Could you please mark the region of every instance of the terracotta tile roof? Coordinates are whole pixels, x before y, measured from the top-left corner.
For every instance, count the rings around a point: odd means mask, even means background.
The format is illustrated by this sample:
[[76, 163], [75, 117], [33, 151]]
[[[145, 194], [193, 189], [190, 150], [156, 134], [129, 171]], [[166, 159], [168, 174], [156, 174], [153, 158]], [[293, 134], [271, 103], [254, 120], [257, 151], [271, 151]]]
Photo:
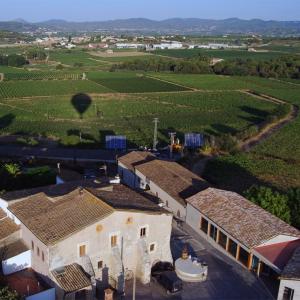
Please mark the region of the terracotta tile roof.
[[255, 251], [265, 258], [274, 265], [278, 267], [281, 271], [284, 268], [292, 256], [296, 248], [300, 247], [300, 239], [297, 239], [297, 240], [279, 243], [263, 246], [255, 248]]
[[212, 188], [210, 188], [191, 197], [186, 201], [232, 236], [248, 248], [252, 248], [260, 245], [264, 242], [273, 238], [279, 235], [288, 235], [298, 237], [300, 237], [300, 231], [294, 228], [278, 218], [256, 205], [236, 193]]
[[12, 243], [6, 245], [0, 248], [0, 254], [2, 259], [5, 260], [16, 256], [20, 254], [29, 250], [27, 246], [24, 244], [23, 240], [20, 239]]
[[133, 151], [129, 153], [118, 158], [119, 163], [120, 162], [132, 171], [133, 171], [136, 166], [138, 165], [154, 159], [156, 159], [156, 157], [152, 154], [148, 152], [142, 151]]
[[44, 193], [49, 197], [55, 197], [62, 196], [72, 191], [78, 187], [78, 186], [89, 187], [96, 187], [100, 184], [96, 184], [93, 180], [81, 180], [77, 181], [73, 181], [58, 185], [53, 185], [45, 186], [29, 189], [20, 190], [7, 192], [0, 195], [0, 198], [8, 202], [12, 202], [17, 201], [21, 199], [27, 198], [40, 193]]
[[3, 240], [8, 237], [12, 234], [16, 232], [21, 228], [8, 217], [4, 218], [5, 219], [0, 220], [0, 241]]
[[293, 256], [292, 257], [287, 264], [284, 269], [282, 273], [281, 278], [287, 279], [291, 279], [300, 280], [300, 247], [298, 247], [294, 252]]
[[50, 198], [44, 193], [37, 194], [23, 201], [21, 201], [11, 204], [8, 208], [32, 233], [46, 245], [51, 245], [57, 242], [111, 214], [115, 210], [102, 201], [101, 201], [84, 189], [78, 188], [63, 196]]
[[[169, 213], [158, 206], [158, 199], [153, 197], [149, 200], [150, 195], [142, 192], [140, 193], [129, 188], [121, 184], [112, 185], [107, 187], [101, 188], [95, 189], [97, 188], [89, 188], [88, 190], [100, 199], [104, 201], [109, 205], [118, 210], [134, 210], [146, 212]], [[157, 200], [156, 203], [153, 201]]]
[[7, 215], [4, 210], [0, 208], [0, 220], [6, 217]]
[[80, 290], [89, 286], [91, 286], [91, 282], [87, 275], [81, 267], [77, 264], [71, 264], [73, 265], [68, 265], [58, 269], [54, 270], [51, 272], [54, 278], [60, 287], [67, 293], [74, 292]]
[[164, 161], [156, 159], [142, 164], [137, 165], [135, 168], [158, 186], [181, 204], [185, 206], [187, 198], [209, 187], [209, 184], [205, 180], [178, 164], [174, 162]]

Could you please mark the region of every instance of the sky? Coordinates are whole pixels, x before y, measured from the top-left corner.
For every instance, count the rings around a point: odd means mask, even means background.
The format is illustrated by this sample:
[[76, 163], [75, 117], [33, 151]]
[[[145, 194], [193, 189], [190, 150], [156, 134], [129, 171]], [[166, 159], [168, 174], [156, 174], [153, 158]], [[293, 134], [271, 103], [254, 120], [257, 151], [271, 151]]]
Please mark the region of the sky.
[[193, 17], [207, 19], [223, 19], [233, 17], [238, 17], [244, 19], [260, 18], [266, 20], [300, 20], [300, 0], [1, 0], [0, 15], [0, 20], [12, 20], [17, 18], [21, 18], [31, 22], [35, 22], [53, 19], [62, 19], [70, 21], [98, 21], [116, 19], [136, 18], [139, 17], [160, 20], [176, 17], [185, 18]]

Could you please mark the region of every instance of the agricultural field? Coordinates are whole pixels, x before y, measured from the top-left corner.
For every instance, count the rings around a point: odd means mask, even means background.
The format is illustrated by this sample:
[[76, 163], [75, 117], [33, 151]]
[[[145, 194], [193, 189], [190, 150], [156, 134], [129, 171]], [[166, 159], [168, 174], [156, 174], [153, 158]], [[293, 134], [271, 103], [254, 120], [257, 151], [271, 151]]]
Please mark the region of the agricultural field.
[[98, 67], [103, 66], [109, 64], [101, 58], [89, 55], [86, 51], [78, 50], [55, 50], [51, 52], [50, 53], [50, 61], [54, 61], [60, 63], [64, 65], [75, 66], [79, 64], [80, 64], [84, 67]]
[[183, 91], [190, 89], [179, 86], [175, 84], [165, 82], [145, 76], [146, 75], [142, 73], [138, 74], [131, 72], [89, 72], [87, 75], [88, 79], [96, 82], [112, 90], [122, 93], [131, 93], [154, 92], [162, 92]]
[[268, 52], [249, 52], [246, 50], [220, 50], [198, 49], [172, 49], [168, 50], [157, 50], [154, 52], [156, 55], [160, 55], [175, 58], [189, 58], [196, 57], [199, 55], [209, 56], [215, 58], [226, 59], [224, 60], [233, 59], [238, 59], [236, 58], [243, 59], [264, 60], [268, 60], [279, 57], [286, 54], [283, 53], [270, 51]]
[[107, 88], [97, 84], [91, 81], [76, 80], [56, 81], [28, 81], [9, 81], [0, 83], [0, 99], [3, 98], [31, 97], [36, 96], [43, 96], [64, 95], [80, 93], [106, 93], [112, 91]]
[[29, 71], [27, 72], [21, 72], [13, 73], [7, 72], [6, 71], [4, 80], [6, 81], [23, 80], [79, 80], [83, 77], [81, 72], [74, 73], [66, 72], [35, 72]]
[[91, 97], [91, 102], [82, 115], [82, 120], [77, 106], [71, 101], [71, 97], [64, 96], [56, 97], [24, 99], [8, 99], [0, 101], [0, 132], [14, 134], [21, 132], [28, 135], [42, 135], [60, 140], [61, 144], [69, 146], [79, 144], [79, 131], [82, 131], [83, 143], [98, 147], [103, 141], [105, 134], [123, 134], [127, 136], [131, 146], [145, 145], [150, 146], [152, 141], [153, 131], [153, 117], [159, 117], [159, 135], [160, 145], [165, 145], [169, 138], [167, 133], [171, 130], [176, 130], [181, 139], [184, 133], [192, 131], [212, 134], [233, 133], [253, 124], [262, 122], [276, 106], [272, 103], [261, 101], [253, 97], [237, 92], [215, 92], [205, 93], [199, 92], [179, 93], [172, 94], [151, 94], [113, 94]]

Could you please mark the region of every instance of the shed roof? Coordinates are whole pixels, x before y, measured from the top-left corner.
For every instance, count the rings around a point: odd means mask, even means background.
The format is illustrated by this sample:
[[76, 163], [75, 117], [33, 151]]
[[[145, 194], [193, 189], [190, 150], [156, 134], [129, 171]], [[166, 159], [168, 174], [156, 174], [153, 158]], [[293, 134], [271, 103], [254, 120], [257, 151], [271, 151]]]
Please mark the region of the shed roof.
[[91, 286], [91, 281], [88, 276], [81, 267], [80, 265], [76, 264], [71, 264], [58, 269], [53, 270], [51, 273], [58, 284], [66, 293], [68, 293], [80, 290], [85, 288], [89, 286]]
[[19, 239], [9, 244], [7, 244], [3, 246], [0, 248], [0, 252], [2, 260], [6, 260], [10, 258], [14, 257], [29, 250], [29, 248], [27, 247], [22, 239]]
[[300, 231], [286, 223], [280, 219], [236, 193], [212, 188], [210, 188], [197, 194], [188, 199], [187, 202], [220, 227], [237, 240], [248, 248], [256, 247], [269, 240], [279, 235], [284, 235], [300, 237]]
[[20, 229], [20, 227], [8, 217], [4, 217], [6, 218], [0, 220], [0, 241], [5, 239], [9, 237], [12, 234], [16, 232]]
[[156, 158], [152, 153], [144, 151], [133, 151], [129, 153], [122, 156], [118, 158], [119, 163], [120, 162], [132, 171], [133, 171], [136, 166], [140, 164], [142, 164], [148, 161], [150, 161], [156, 159]]
[[158, 160], [157, 159], [136, 166], [136, 169], [153, 182], [168, 194], [180, 203], [185, 206], [187, 198], [209, 187], [208, 182], [182, 166], [174, 162]]
[[289, 279], [300, 280], [300, 247], [298, 247], [294, 252], [293, 256], [292, 257], [287, 264], [284, 269], [282, 273], [281, 278], [285, 279]]

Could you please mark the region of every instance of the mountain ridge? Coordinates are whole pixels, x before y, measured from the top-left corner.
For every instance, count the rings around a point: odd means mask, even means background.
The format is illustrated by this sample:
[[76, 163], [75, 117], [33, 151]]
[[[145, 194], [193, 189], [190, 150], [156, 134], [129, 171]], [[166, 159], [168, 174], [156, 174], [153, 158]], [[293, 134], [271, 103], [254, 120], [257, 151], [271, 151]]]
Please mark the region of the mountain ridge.
[[27, 31], [35, 31], [42, 27], [50, 31], [73, 32], [93, 32], [100, 31], [146, 33], [171, 34], [201, 34], [205, 35], [232, 34], [250, 34], [273, 35], [293, 35], [300, 36], [300, 21], [285, 21], [265, 20], [257, 19], [245, 20], [237, 18], [230, 18], [221, 20], [194, 18], [172, 18], [158, 21], [145, 18], [131, 18], [127, 19], [121, 19], [101, 21], [78, 22], [54, 19], [48, 20], [41, 22], [31, 23], [21, 19], [10, 21], [0, 21], [0, 30], [9, 30], [18, 32]]

